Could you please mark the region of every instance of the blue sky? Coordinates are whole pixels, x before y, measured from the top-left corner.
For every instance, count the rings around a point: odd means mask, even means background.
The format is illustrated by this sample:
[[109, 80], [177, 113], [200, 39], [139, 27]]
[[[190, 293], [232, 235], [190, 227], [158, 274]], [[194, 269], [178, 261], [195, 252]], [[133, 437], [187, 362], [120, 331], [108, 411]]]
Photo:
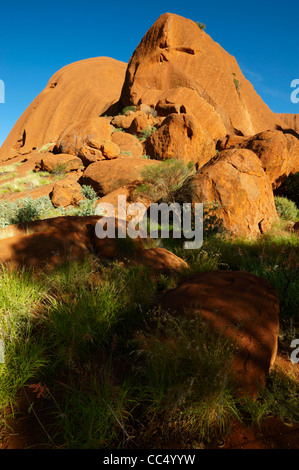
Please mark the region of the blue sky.
[[0, 78], [5, 84], [5, 103], [0, 103], [0, 146], [19, 117], [30, 103], [46, 85], [51, 76], [62, 67], [72, 62], [91, 57], [106, 56], [127, 62], [145, 33], [162, 13], [171, 12], [206, 24], [206, 32], [225, 49], [236, 58], [244, 74], [252, 83], [258, 93], [274, 112], [299, 113], [299, 104], [293, 104], [290, 99], [291, 90], [291, 81], [299, 77], [299, 45], [298, 36], [299, 4], [298, 0], [253, 0], [249, 2], [230, 0], [222, 0], [185, 2], [181, 0], [144, 2], [127, 0], [123, 1], [103, 2], [92, 0], [76, 1], [78, 0], [24, 1], [16, 0], [0, 4]]

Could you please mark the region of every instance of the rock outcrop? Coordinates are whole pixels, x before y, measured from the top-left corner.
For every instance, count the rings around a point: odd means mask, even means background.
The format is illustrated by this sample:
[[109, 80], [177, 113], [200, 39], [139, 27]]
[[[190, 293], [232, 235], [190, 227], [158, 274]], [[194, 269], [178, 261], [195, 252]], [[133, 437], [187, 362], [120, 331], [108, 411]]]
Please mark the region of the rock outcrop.
[[146, 153], [156, 160], [177, 159], [185, 163], [192, 162], [196, 163], [201, 167], [211, 159], [215, 155], [216, 151], [215, 145], [211, 136], [192, 115], [182, 114], [171, 114], [163, 120], [160, 128], [151, 134], [151, 135], [146, 141], [145, 145]]
[[[269, 129], [275, 129], [280, 120], [260, 98], [248, 80], [243, 75], [234, 57], [225, 51], [220, 45], [216, 43], [203, 31], [193, 21], [174, 14], [166, 13], [161, 15], [145, 35], [129, 61], [121, 97], [121, 107], [143, 103], [156, 107], [159, 101], [164, 99], [178, 87], [189, 90], [193, 90], [200, 98], [210, 105], [210, 113], [202, 106], [201, 112], [196, 115], [202, 125], [206, 125], [209, 132], [205, 111], [210, 121], [215, 114], [220, 117], [227, 133], [231, 134], [233, 130], [244, 135], [251, 135]], [[189, 107], [190, 99], [189, 92], [185, 106], [183, 89], [178, 105]], [[215, 128], [211, 134], [219, 138], [224, 137], [223, 128], [219, 125], [216, 133]], [[176, 103], [176, 99], [171, 98], [172, 102]]]
[[246, 272], [215, 271], [197, 274], [180, 282], [176, 288], [168, 292], [161, 297], [159, 303], [163, 310], [192, 318], [200, 317], [209, 323], [212, 328], [236, 342], [237, 349], [232, 365], [233, 372], [235, 373], [240, 393], [254, 395], [258, 390], [259, 385], [265, 385], [267, 375], [276, 358], [279, 328], [279, 303], [277, 294], [274, 288], [263, 279]]
[[287, 129], [295, 130], [299, 137], [299, 114], [278, 113], [277, 114], [277, 115], [282, 122], [283, 122]]
[[46, 87], [29, 106], [16, 123], [0, 150], [0, 161], [5, 161], [18, 153], [25, 153], [34, 148], [39, 148], [46, 144], [55, 142], [66, 127], [72, 123], [101, 115], [110, 106], [119, 99], [120, 94], [124, 79], [126, 67], [125, 63], [107, 57], [98, 57], [75, 62], [64, 67], [52, 76]]
[[80, 183], [86, 185], [90, 185], [96, 192], [98, 196], [104, 196], [123, 186], [137, 182], [140, 182], [141, 178], [140, 174], [143, 168], [152, 165], [156, 165], [161, 162], [155, 162], [141, 158], [127, 157], [120, 157], [116, 159], [98, 162], [89, 165], [83, 174]]
[[193, 202], [210, 203], [214, 202], [218, 204], [217, 216], [223, 220], [224, 227], [234, 235], [255, 237], [261, 233], [266, 232], [278, 218], [275, 206], [273, 193], [270, 181], [263, 169], [260, 160], [252, 151], [241, 149], [233, 149], [220, 152], [213, 160], [202, 168], [190, 181], [190, 190]]
[[220, 140], [217, 144], [217, 148], [220, 150], [235, 148], [240, 148], [252, 150], [260, 159], [261, 163], [271, 182], [273, 189], [277, 189], [290, 173], [294, 173], [299, 170], [299, 140], [291, 134], [278, 131], [266, 131], [247, 138], [239, 136], [229, 136]]

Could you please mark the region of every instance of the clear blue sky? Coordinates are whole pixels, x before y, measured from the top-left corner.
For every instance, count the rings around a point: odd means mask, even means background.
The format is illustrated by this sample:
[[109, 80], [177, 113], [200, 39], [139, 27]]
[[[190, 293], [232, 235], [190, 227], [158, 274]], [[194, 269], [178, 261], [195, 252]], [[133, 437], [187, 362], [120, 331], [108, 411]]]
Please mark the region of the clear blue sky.
[[293, 104], [290, 100], [290, 84], [293, 79], [299, 78], [299, 42], [298, 38], [299, 12], [299, 0], [253, 0], [249, 2], [238, 0], [222, 0], [185, 2], [181, 0], [163, 1], [137, 1], [53, 0], [49, 0], [2, 1], [0, 7], [0, 79], [5, 82], [5, 103], [0, 103], [0, 146], [20, 115], [45, 86], [52, 75], [62, 67], [72, 62], [91, 57], [106, 56], [127, 62], [145, 33], [162, 13], [170, 12], [207, 24], [206, 32], [225, 49], [236, 58], [243, 72], [263, 99], [274, 112], [299, 113], [299, 104]]

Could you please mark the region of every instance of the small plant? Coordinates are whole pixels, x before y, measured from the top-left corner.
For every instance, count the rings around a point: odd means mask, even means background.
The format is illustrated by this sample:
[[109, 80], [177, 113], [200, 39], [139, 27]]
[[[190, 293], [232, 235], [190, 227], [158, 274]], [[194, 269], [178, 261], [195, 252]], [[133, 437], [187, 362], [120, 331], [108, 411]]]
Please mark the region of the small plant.
[[123, 109], [121, 113], [123, 115], [125, 115], [127, 111], [131, 111], [135, 112], [137, 108], [138, 107], [131, 105], [133, 106], [128, 106]]
[[67, 164], [64, 164], [60, 162], [55, 166], [53, 167], [52, 171], [51, 171], [54, 176], [62, 176], [66, 174], [67, 172]]
[[284, 197], [275, 196], [274, 201], [275, 199], [275, 205], [278, 213], [281, 218], [285, 220], [296, 220], [298, 210], [295, 203], [292, 201]]
[[282, 195], [292, 201], [296, 204], [297, 208], [299, 208], [299, 172], [297, 172], [293, 174], [290, 174], [284, 182], [279, 189], [280, 195]]
[[186, 165], [179, 160], [170, 159], [165, 161], [164, 161], [159, 165], [150, 166], [144, 169], [141, 174], [143, 182], [136, 190], [137, 194], [143, 194], [149, 197], [153, 201], [174, 202], [176, 193], [180, 190], [186, 180], [195, 170], [193, 165], [191, 164]]
[[56, 144], [56, 142], [52, 142], [50, 143], [44, 144], [40, 149], [39, 147], [38, 153], [39, 153], [50, 151], [48, 150]]
[[240, 92], [242, 85], [240, 81], [236, 78], [236, 74], [234, 73], [232, 74], [234, 78], [233, 79], [234, 84], [237, 91]]
[[118, 128], [113, 128], [111, 132], [111, 134], [115, 133], [116, 132], [125, 132], [123, 128], [121, 127], [116, 127]]
[[157, 130], [155, 126], [148, 126], [148, 127], [140, 132], [140, 135], [139, 140], [141, 141], [145, 140], [151, 136], [153, 132], [155, 132]]
[[133, 156], [131, 152], [129, 151], [123, 151], [123, 149], [120, 153], [121, 155], [132, 156]]
[[95, 202], [98, 198], [97, 194], [96, 193], [93, 188], [89, 185], [82, 185], [81, 190], [84, 197], [89, 200]]
[[200, 22], [196, 22], [196, 23], [200, 30], [205, 31], [206, 27], [206, 26], [205, 24]]

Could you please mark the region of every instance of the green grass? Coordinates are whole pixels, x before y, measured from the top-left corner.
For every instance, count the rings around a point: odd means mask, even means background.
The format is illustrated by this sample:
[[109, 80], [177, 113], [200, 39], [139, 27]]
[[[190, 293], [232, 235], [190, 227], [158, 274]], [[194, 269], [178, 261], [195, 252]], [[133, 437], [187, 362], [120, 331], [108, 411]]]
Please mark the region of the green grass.
[[[153, 308], [161, 291], [175, 287], [178, 279], [194, 273], [220, 269], [249, 271], [271, 282], [278, 290], [281, 312], [281, 330], [288, 340], [295, 338], [298, 319], [298, 239], [294, 234], [283, 231], [281, 226], [268, 235], [262, 235], [258, 240], [231, 239], [224, 235], [205, 238], [201, 250], [183, 250], [181, 244], [172, 244], [172, 250], [189, 262], [190, 268], [179, 275], [165, 276], [154, 275], [150, 270], [139, 267], [126, 267], [115, 262], [101, 262], [91, 255], [83, 262], [65, 263], [39, 275], [27, 270], [13, 272], [4, 267], [0, 271], [0, 337], [5, 343], [5, 363], [0, 365], [0, 402], [3, 418], [6, 407], [10, 405], [16, 419], [26, 416], [18, 407], [20, 398], [24, 393], [30, 398], [28, 408], [37, 417], [44, 430], [40, 437], [40, 443], [52, 448], [108, 448], [144, 446], [151, 447], [159, 442], [175, 444], [178, 448], [206, 447], [225, 437], [232, 421], [237, 420], [245, 424], [259, 425], [268, 417], [278, 417], [284, 422], [298, 425], [298, 383], [284, 371], [275, 368], [268, 376], [266, 388], [262, 389], [255, 400], [237, 396], [232, 364], [236, 344], [220, 333], [214, 333], [200, 317], [188, 320]], [[35, 388], [46, 391], [39, 399], [36, 395]]]
[[50, 174], [47, 172], [39, 172], [35, 173], [34, 171], [29, 171], [26, 177], [19, 177], [15, 178], [11, 181], [1, 184], [0, 189], [0, 193], [12, 193], [21, 192], [27, 190], [31, 190], [45, 185], [51, 183]]

